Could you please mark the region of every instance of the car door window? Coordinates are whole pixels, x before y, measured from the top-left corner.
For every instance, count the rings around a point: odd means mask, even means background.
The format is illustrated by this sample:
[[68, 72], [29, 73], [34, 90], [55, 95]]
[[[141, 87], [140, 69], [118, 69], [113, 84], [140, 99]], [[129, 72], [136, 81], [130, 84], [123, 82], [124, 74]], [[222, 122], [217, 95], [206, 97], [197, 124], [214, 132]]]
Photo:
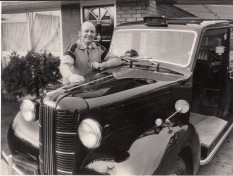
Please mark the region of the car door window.
[[230, 30], [230, 68], [233, 69], [233, 26]]

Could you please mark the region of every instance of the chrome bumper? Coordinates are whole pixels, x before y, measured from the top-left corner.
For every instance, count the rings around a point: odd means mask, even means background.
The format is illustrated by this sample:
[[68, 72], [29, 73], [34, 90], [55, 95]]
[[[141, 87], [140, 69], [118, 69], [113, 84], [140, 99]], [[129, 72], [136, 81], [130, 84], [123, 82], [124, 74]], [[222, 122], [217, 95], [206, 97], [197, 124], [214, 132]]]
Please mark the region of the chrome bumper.
[[2, 152], [2, 159], [6, 162], [8, 171], [9, 176], [10, 175], [38, 175], [38, 166], [35, 164], [30, 162], [19, 160], [15, 158], [10, 154], [11, 155], [7, 155], [3, 150]]

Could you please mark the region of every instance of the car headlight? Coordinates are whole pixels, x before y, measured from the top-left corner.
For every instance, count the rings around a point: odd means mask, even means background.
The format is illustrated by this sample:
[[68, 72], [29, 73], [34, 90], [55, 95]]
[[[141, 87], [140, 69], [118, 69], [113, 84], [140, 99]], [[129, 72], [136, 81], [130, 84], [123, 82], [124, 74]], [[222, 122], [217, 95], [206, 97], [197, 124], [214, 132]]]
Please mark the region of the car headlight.
[[83, 145], [90, 149], [92, 149], [96, 148], [100, 145], [102, 134], [102, 129], [99, 123], [96, 121], [92, 119], [84, 119], [80, 124], [78, 128], [78, 134], [81, 141]]
[[20, 111], [22, 115], [23, 118], [27, 121], [34, 121], [36, 118], [36, 112], [35, 103], [33, 101], [29, 100], [23, 100], [22, 104], [20, 106]]

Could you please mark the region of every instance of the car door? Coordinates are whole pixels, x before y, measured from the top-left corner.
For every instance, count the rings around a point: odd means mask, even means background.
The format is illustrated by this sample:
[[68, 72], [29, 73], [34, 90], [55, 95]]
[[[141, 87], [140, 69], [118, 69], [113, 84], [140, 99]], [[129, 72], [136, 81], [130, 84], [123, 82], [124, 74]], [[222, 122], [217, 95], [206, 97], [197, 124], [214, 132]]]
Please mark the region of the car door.
[[230, 69], [230, 31], [229, 27], [221, 27], [217, 28], [210, 28], [204, 31], [199, 51], [197, 55], [197, 61], [194, 72], [194, 82], [193, 80], [194, 88], [193, 95], [194, 99], [194, 103], [197, 108], [197, 113], [219, 117], [223, 117], [228, 113], [229, 109], [229, 103], [231, 100], [230, 96], [231, 92], [231, 82], [229, 78], [229, 72], [233, 70]]
[[229, 106], [230, 112], [232, 115], [233, 111], [233, 24], [232, 27], [230, 29], [230, 50], [229, 65], [228, 71], [230, 86], [230, 96], [231, 98]]
[[229, 77], [232, 83], [233, 80], [233, 25], [230, 30], [230, 51], [229, 66]]

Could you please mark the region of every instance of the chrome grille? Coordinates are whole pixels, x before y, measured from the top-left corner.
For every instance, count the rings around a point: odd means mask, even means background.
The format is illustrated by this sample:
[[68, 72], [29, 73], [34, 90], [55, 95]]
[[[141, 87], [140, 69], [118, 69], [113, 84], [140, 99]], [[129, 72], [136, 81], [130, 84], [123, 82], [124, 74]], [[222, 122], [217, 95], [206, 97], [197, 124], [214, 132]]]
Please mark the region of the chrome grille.
[[39, 124], [40, 128], [40, 137], [39, 135], [40, 141], [40, 167], [41, 165], [40, 170], [42, 174], [48, 174], [50, 175], [55, 174], [54, 171], [55, 166], [54, 159], [55, 159], [54, 152], [54, 131], [55, 125], [54, 127], [55, 110], [51, 107], [44, 105], [43, 104], [40, 108]]
[[40, 168], [41, 174], [63, 174], [67, 175], [70, 174], [74, 174], [75, 164], [75, 159], [77, 128], [77, 119], [72, 112], [68, 111], [60, 110], [55, 111], [52, 107], [49, 107], [43, 104], [40, 108], [39, 118], [40, 134]]
[[57, 113], [56, 134], [56, 154], [57, 174], [66, 174], [64, 175], [70, 174], [74, 174], [75, 162], [75, 155], [77, 126], [77, 119], [74, 115], [73, 113], [66, 111], [58, 110]]

